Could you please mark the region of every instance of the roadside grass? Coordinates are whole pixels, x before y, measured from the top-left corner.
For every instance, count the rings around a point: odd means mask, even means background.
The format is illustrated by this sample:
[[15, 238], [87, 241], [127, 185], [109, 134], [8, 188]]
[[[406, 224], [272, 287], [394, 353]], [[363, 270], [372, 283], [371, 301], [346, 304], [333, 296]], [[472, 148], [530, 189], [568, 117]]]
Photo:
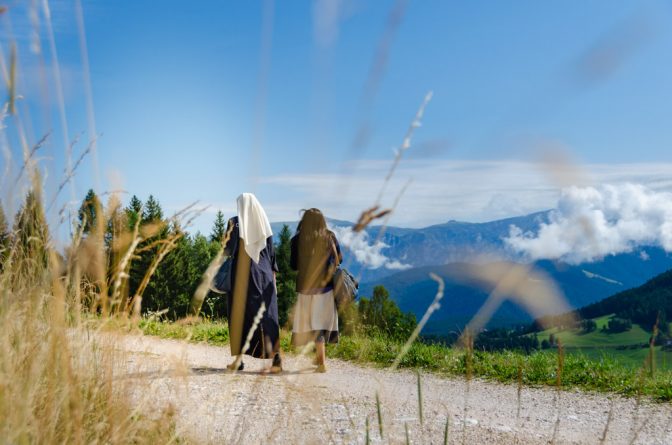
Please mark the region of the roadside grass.
[[[607, 357], [595, 360], [583, 354], [575, 353], [565, 357], [562, 378], [562, 387], [566, 389], [577, 388], [602, 392], [611, 392], [629, 396], [640, 393], [661, 401], [672, 401], [672, 371], [659, 371], [652, 377], [640, 378], [639, 369], [624, 365], [617, 360]], [[472, 370], [475, 377], [507, 383], [516, 383], [518, 378], [518, 365], [522, 364], [522, 383], [529, 385], [555, 386], [557, 382], [557, 353], [553, 351], [539, 351], [528, 355], [515, 351], [490, 352], [474, 351], [472, 361]], [[409, 352], [401, 361], [400, 367], [430, 371], [441, 375], [462, 376], [467, 375], [466, 351], [440, 345], [414, 343]], [[329, 349], [330, 356], [360, 363], [371, 363], [382, 366], [390, 366], [402, 346], [381, 337], [343, 336], [339, 344]]]
[[229, 332], [228, 325], [224, 322], [207, 320], [194, 323], [180, 323], [143, 318], [138, 325], [139, 329], [146, 335], [157, 336], [162, 338], [184, 340], [196, 343], [203, 342], [219, 346], [228, 344], [229, 340]]
[[[564, 389], [579, 388], [586, 390], [620, 394], [628, 396], [641, 394], [659, 401], [672, 401], [672, 371], [658, 371], [653, 377], [647, 376], [641, 377], [640, 369], [625, 365], [619, 361], [607, 356], [593, 358], [581, 353], [573, 353], [565, 357], [561, 384]], [[533, 386], [556, 386], [558, 357], [556, 351], [539, 351], [528, 355], [515, 351], [492, 352], [474, 351], [471, 368], [474, 377], [506, 383], [518, 383], [519, 366], [522, 366], [522, 383]], [[356, 363], [388, 368], [401, 351], [403, 344], [381, 336], [355, 335], [342, 335], [338, 345], [328, 345], [328, 356]], [[398, 367], [409, 369], [417, 369], [447, 376], [467, 376], [467, 354], [464, 350], [441, 345], [416, 342], [402, 359]], [[143, 319], [138, 326], [144, 334], [165, 338], [207, 343], [215, 345], [225, 345], [228, 340], [228, 328], [225, 322], [208, 320], [191, 324]], [[293, 353], [290, 333], [282, 331], [281, 344], [283, 351]]]
[[[649, 348], [638, 345], [634, 345], [630, 348], [616, 347], [583, 347], [577, 348], [567, 347], [566, 351], [568, 355], [574, 355], [579, 354], [584, 355], [592, 360], [612, 359], [620, 363], [622, 366], [634, 369], [641, 367], [647, 358], [649, 353]], [[662, 347], [658, 346], [655, 349], [655, 369], [662, 371], [672, 372], [672, 351], [664, 351]]]
[[0, 442], [10, 444], [53, 443], [92, 444], [124, 444], [183, 443], [176, 429], [174, 406], [168, 405], [163, 408], [155, 405], [150, 393], [132, 386], [130, 381], [118, 378], [125, 356], [110, 343], [92, 336], [77, 323], [68, 303], [70, 298], [55, 267], [29, 266], [34, 257], [16, 259], [20, 254], [15, 254], [15, 260], [0, 273], [0, 392]]

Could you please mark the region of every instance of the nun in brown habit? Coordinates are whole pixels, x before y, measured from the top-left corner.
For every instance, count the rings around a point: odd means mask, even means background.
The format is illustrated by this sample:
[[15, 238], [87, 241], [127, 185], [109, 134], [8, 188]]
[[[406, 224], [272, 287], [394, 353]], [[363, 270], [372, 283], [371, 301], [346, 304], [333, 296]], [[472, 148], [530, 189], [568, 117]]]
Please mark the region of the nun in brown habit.
[[277, 294], [275, 275], [278, 271], [275, 255], [270, 224], [264, 210], [254, 195], [249, 193], [244, 193], [237, 198], [238, 216], [229, 220], [227, 229], [232, 228], [231, 234], [225, 248], [225, 253], [233, 256], [233, 292], [227, 295], [231, 353], [235, 361], [227, 367], [242, 370], [244, 366], [242, 359], [243, 354], [262, 359], [273, 359], [270, 371], [276, 373], [283, 371], [279, 349], [279, 330]]
[[335, 269], [342, 260], [341, 250], [334, 233], [327, 228], [325, 217], [319, 209], [311, 208], [304, 212], [295, 235], [291, 240], [291, 267], [298, 271], [296, 281], [297, 301], [294, 312], [292, 343], [299, 347], [315, 342], [317, 372], [326, 373], [326, 343], [337, 343], [339, 338], [338, 327], [338, 315], [333, 292], [333, 277]]

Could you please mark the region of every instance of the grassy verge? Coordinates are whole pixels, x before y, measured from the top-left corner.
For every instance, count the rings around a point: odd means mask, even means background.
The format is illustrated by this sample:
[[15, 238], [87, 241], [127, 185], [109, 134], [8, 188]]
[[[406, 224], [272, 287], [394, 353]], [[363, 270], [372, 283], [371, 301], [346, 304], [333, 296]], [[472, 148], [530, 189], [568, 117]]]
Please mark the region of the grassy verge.
[[140, 330], [146, 335], [158, 336], [162, 338], [186, 340], [193, 342], [205, 342], [215, 345], [226, 345], [229, 341], [229, 332], [227, 323], [212, 321], [204, 321], [196, 323], [175, 323], [146, 319], [142, 319], [139, 324]]
[[[599, 360], [593, 360], [583, 354], [572, 354], [564, 357], [561, 385], [566, 389], [577, 387], [582, 389], [630, 395], [642, 394], [660, 401], [672, 401], [672, 371], [657, 372], [653, 377], [606, 357]], [[516, 382], [518, 378], [518, 369], [522, 367], [522, 380], [524, 384], [556, 386], [557, 379], [558, 356], [556, 352], [541, 351], [526, 355], [515, 351], [489, 352], [474, 351], [472, 363], [473, 376], [503, 382]], [[400, 367], [427, 370], [443, 375], [460, 376], [467, 374], [466, 352], [462, 350], [438, 345], [415, 343], [401, 362]], [[372, 363], [386, 367], [392, 363], [401, 349], [401, 345], [379, 337], [344, 336], [339, 344], [330, 349], [330, 356], [360, 363]]]
[[[657, 372], [654, 377], [609, 358], [592, 359], [582, 354], [572, 354], [565, 357], [561, 385], [565, 389], [576, 388], [629, 395], [643, 394], [660, 401], [672, 401], [672, 371]], [[558, 357], [556, 352], [542, 351], [527, 355], [515, 351], [493, 352], [475, 351], [472, 356], [473, 376], [508, 383], [517, 382], [519, 366], [522, 370], [522, 383], [529, 385], [541, 385], [556, 386]], [[329, 345], [328, 356], [362, 364], [371, 364], [382, 367], [388, 367], [400, 352], [402, 344], [379, 336], [342, 336], [339, 345]], [[438, 345], [415, 343], [399, 365], [403, 368], [420, 369], [448, 376], [462, 376], [467, 374], [466, 354], [464, 350]], [[228, 343], [228, 326], [221, 322], [205, 321], [194, 324], [185, 324], [148, 320], [142, 320], [139, 326], [143, 333], [160, 337], [221, 345]], [[281, 342], [283, 351], [292, 352], [289, 333], [283, 332]]]

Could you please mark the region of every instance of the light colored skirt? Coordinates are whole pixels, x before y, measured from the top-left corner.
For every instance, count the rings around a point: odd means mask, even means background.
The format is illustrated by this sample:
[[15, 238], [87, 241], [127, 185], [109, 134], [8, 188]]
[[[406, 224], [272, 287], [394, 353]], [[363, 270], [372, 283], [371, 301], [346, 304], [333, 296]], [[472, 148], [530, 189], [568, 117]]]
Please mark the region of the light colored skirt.
[[293, 333], [293, 343], [296, 345], [304, 345], [311, 341], [315, 341], [319, 335], [324, 335], [326, 343], [334, 343], [338, 342], [338, 314], [332, 290], [325, 293], [311, 295], [298, 293], [296, 305], [294, 310]]

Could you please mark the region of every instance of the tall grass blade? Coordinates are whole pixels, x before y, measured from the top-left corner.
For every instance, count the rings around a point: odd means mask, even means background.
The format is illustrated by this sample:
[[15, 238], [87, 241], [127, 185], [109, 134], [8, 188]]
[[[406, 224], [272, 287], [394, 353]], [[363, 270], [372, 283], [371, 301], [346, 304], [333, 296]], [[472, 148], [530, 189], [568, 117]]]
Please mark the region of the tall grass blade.
[[418, 406], [418, 410], [420, 423], [422, 425], [424, 424], [423, 403], [422, 385], [420, 370], [416, 371], [417, 379]]
[[440, 308], [440, 302], [444, 295], [444, 287], [445, 287], [443, 278], [433, 273], [429, 273], [431, 278], [438, 283], [438, 289], [434, 299], [409, 338], [404, 345], [394, 361], [390, 369], [394, 370], [398, 367], [402, 360], [408, 352], [421, 331], [424, 327], [432, 314]]
[[556, 380], [556, 388], [555, 403], [557, 412], [557, 416], [556, 421], [554, 427], [553, 434], [551, 442], [553, 444], [557, 443], [557, 438], [559, 433], [560, 427], [561, 416], [560, 397], [560, 393], [562, 385], [562, 377], [564, 366], [564, 350], [561, 339], [558, 339], [557, 346], [558, 352], [557, 357]]
[[649, 366], [649, 374], [652, 379], [655, 373], [655, 345], [656, 339], [658, 335], [659, 325], [661, 314], [658, 310], [657, 318], [652, 330], [652, 334], [649, 340], [649, 352], [648, 356]]
[[473, 336], [468, 327], [463, 336], [466, 342], [466, 357], [465, 355], [466, 375], [465, 400], [463, 414], [463, 428], [462, 443], [466, 445], [467, 421], [468, 411], [470, 396], [470, 389], [473, 370]]
[[523, 373], [523, 359], [519, 358], [518, 362], [517, 371], [517, 405], [516, 424], [517, 428], [514, 434], [514, 444], [518, 442], [517, 431], [520, 426], [520, 422], [522, 403], [522, 395]]
[[602, 436], [600, 440], [600, 445], [605, 444], [607, 439], [608, 433], [611, 423], [613, 419], [614, 405], [614, 401], [612, 400], [614, 399], [610, 400], [610, 409], [608, 415], [607, 421], [604, 428]]
[[366, 432], [365, 430], [365, 443], [366, 445], [370, 445], [370, 431], [369, 418], [367, 414], [366, 418], [365, 423]]
[[379, 427], [379, 433], [382, 440], [384, 437], [383, 423], [381, 405], [379, 392], [376, 392], [376, 401], [377, 415]]

